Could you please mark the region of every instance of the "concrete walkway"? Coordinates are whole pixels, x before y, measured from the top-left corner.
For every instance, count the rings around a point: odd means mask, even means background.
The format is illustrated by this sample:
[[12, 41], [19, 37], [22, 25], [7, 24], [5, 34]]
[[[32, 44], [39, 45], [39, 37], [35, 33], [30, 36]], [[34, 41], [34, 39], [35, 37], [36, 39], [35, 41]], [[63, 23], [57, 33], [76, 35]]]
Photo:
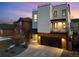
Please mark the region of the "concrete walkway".
[[37, 44], [30, 44], [28, 48], [23, 52], [20, 54], [14, 57], [57, 57], [61, 56], [61, 55], [63, 51], [63, 49], [61, 49], [53, 47], [45, 46]]

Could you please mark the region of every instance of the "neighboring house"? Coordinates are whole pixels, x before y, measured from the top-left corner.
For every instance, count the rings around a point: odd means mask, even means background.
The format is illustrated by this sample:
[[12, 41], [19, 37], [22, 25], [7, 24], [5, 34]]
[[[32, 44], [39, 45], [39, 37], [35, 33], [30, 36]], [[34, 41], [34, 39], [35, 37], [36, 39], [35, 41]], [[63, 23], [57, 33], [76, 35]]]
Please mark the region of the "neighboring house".
[[[19, 20], [13, 23], [16, 25], [16, 28], [15, 28], [15, 35], [14, 35], [14, 38], [16, 42], [19, 42], [19, 40], [22, 42], [26, 42], [26, 47], [27, 46], [29, 41], [30, 41], [31, 38], [31, 33], [32, 33], [32, 19], [27, 17], [27, 18], [19, 18]], [[19, 38], [19, 40], [16, 40], [17, 39]], [[15, 37], [16, 37], [16, 38]], [[20, 40], [21, 39], [21, 40]]]
[[79, 19], [78, 18], [76, 19], [71, 19], [71, 31], [74, 32], [76, 32], [79, 36]]
[[15, 26], [12, 24], [0, 24], [0, 36], [12, 36], [14, 32]]
[[25, 18], [19, 18], [19, 20], [13, 23], [20, 29], [20, 33], [21, 32], [23, 31], [23, 27], [27, 26], [26, 27], [27, 33], [28, 31], [32, 31], [32, 30], [31, 26], [32, 28], [32, 22], [31, 18], [27, 18], [29, 17]]
[[19, 32], [22, 32], [23, 26], [26, 26], [27, 30], [29, 30], [31, 28], [32, 24], [29, 24], [32, 22], [31, 18], [26, 17], [28, 18], [21, 18], [23, 17], [19, 18], [20, 19], [14, 22], [14, 23], [19, 30]]
[[[51, 45], [52, 44], [53, 47], [54, 45], [53, 43], [56, 43], [54, 44], [56, 45], [54, 46], [59, 45], [60, 48], [68, 49], [69, 47], [70, 49], [69, 42], [71, 42], [69, 38], [70, 36], [70, 30], [71, 32], [70, 25], [70, 21], [71, 23], [70, 16], [70, 5], [68, 4], [63, 4], [54, 6], [50, 4], [45, 5], [39, 6], [38, 6], [37, 10], [36, 10], [32, 12], [32, 16], [35, 16], [33, 18], [33, 22], [35, 20], [35, 22], [37, 22], [37, 33], [33, 35], [33, 37], [34, 41], [39, 43], [40, 44], [46, 44], [46, 45], [51, 43], [52, 41]], [[50, 42], [48, 42], [50, 43], [45, 43], [47, 42], [45, 40], [47, 39], [44, 37], [49, 37], [53, 39], [51, 40], [51, 42], [50, 39], [49, 39]], [[33, 13], [36, 11], [37, 11], [37, 13]], [[57, 43], [56, 42], [59, 42], [59, 44]], [[36, 19], [38, 20], [36, 21], [35, 18]], [[57, 38], [59, 39], [54, 39]], [[44, 42], [42, 42], [43, 40]]]
[[79, 18], [75, 19], [71, 19], [71, 27], [72, 37], [72, 41], [73, 43], [72, 44], [73, 50], [77, 50], [78, 49], [79, 51]]

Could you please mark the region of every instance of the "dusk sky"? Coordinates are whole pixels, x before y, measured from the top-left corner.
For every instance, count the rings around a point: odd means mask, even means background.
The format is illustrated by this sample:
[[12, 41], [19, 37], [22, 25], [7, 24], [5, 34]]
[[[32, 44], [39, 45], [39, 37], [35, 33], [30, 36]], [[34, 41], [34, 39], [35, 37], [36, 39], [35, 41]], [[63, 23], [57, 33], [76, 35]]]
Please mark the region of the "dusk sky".
[[[36, 8], [37, 8], [38, 5], [48, 4], [47, 3], [43, 2], [18, 2], [20, 3], [16, 2], [18, 3], [12, 2], [13, 3], [9, 2], [2, 2], [4, 3], [0, 2], [0, 23], [6, 23], [4, 22], [9, 23], [17, 20], [21, 17], [32, 17], [32, 10]], [[69, 2], [71, 11], [71, 17], [74, 18], [79, 18], [79, 2]], [[64, 2], [58, 2], [60, 3], [56, 2], [51, 2], [52, 5], [56, 5], [63, 4], [66, 2], [62, 3]]]

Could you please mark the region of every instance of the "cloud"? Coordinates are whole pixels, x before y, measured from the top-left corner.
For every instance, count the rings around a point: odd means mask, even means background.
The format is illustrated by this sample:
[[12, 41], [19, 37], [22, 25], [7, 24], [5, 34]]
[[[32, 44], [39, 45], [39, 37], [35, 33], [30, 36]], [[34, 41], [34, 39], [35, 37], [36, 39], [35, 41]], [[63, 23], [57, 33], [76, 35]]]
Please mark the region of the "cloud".
[[21, 3], [23, 4], [30, 7], [34, 9], [41, 5], [44, 5], [50, 2], [24, 2], [26, 3]]
[[15, 10], [11, 9], [6, 11], [9, 13], [14, 14], [18, 16], [25, 17], [31, 17], [32, 15], [32, 13], [30, 12], [19, 10]]
[[11, 9], [7, 9], [9, 10], [2, 11], [2, 15], [0, 16], [0, 20], [1, 22], [0, 23], [4, 23], [2, 22], [8, 23], [13, 22], [17, 20], [21, 17], [25, 17], [23, 18], [28, 17], [32, 17], [32, 13], [30, 12], [25, 11], [21, 10]]
[[79, 10], [71, 10], [71, 14], [72, 18], [79, 18]]

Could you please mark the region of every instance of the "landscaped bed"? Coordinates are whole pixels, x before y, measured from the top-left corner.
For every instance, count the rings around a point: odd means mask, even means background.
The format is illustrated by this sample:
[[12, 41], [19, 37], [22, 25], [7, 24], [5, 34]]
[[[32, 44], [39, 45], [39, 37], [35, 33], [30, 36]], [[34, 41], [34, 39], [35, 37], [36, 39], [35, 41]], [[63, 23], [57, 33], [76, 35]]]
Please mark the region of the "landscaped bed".
[[4, 41], [0, 41], [0, 51], [5, 51], [11, 44], [12, 46], [12, 41], [10, 40], [2, 40]]
[[15, 46], [13, 42], [14, 41], [8, 40], [3, 40], [5, 41], [0, 41], [0, 57], [12, 57], [17, 55], [24, 51], [24, 50], [27, 49], [22, 46]]

